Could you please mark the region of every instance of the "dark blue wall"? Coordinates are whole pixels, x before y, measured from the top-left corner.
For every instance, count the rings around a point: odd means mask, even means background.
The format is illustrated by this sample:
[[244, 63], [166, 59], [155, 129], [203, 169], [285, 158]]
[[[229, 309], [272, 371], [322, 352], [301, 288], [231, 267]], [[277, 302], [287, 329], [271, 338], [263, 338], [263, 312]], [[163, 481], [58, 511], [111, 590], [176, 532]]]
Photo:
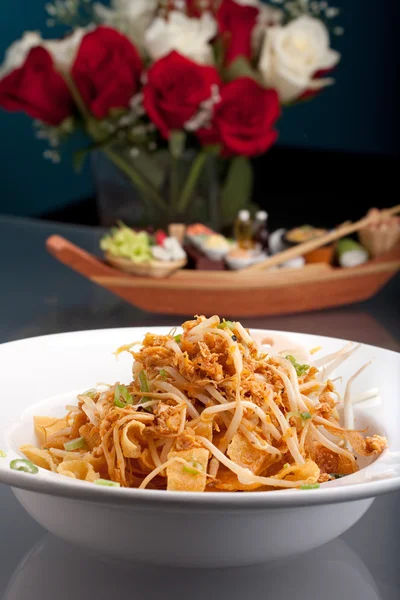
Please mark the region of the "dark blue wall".
[[[0, 130], [2, 142], [0, 146], [0, 174], [1, 180], [0, 213], [19, 215], [36, 215], [62, 206], [92, 193], [92, 183], [88, 167], [79, 176], [74, 173], [71, 166], [71, 158], [72, 150], [66, 151], [61, 164], [54, 165], [43, 158], [43, 152], [48, 145], [35, 139], [31, 120], [23, 115], [6, 113], [0, 109]], [[0, 53], [1, 57], [9, 45], [23, 34], [24, 30], [40, 30], [45, 37], [51, 37], [53, 31], [45, 27], [46, 15], [44, 10], [45, 0], [0, 0], [4, 8], [3, 17], [0, 21]]]
[[[336, 73], [337, 84], [312, 102], [286, 110], [280, 125], [280, 144], [356, 152], [392, 154], [396, 151], [393, 140], [394, 118], [397, 110], [394, 86], [396, 76], [391, 45], [394, 41], [390, 26], [392, 0], [339, 0], [332, 3], [344, 9], [340, 21], [346, 31], [342, 38], [335, 38], [336, 47], [343, 53], [343, 60]], [[0, 129], [2, 142], [0, 146], [0, 170], [1, 180], [0, 213], [33, 215], [60, 207], [92, 193], [92, 183], [88, 167], [80, 176], [74, 174], [70, 162], [71, 151], [66, 153], [60, 165], [53, 165], [43, 159], [42, 153], [46, 146], [34, 139], [31, 121], [23, 116], [0, 112]], [[26, 30], [45, 30], [45, 0], [0, 0], [4, 9], [0, 25], [0, 57], [10, 44]]]

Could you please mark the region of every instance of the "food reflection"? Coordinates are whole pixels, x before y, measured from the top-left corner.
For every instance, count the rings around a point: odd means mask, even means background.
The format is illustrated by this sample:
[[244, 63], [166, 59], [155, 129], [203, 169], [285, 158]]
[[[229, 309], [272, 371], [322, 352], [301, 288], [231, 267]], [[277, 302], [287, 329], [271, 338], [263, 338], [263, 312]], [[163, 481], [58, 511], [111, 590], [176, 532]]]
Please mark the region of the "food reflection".
[[152, 600], [157, 597], [166, 600], [214, 600], [225, 598], [232, 600], [241, 600], [248, 597], [251, 584], [251, 598], [275, 598], [281, 600], [312, 600], [316, 599], [333, 600], [340, 598], [361, 598], [365, 600], [379, 600], [380, 596], [373, 578], [363, 562], [346, 543], [339, 539], [299, 558], [267, 566], [263, 565], [237, 569], [221, 569], [217, 570], [191, 569], [153, 568], [141, 565], [130, 565], [126, 568], [105, 563], [105, 568], [101, 568], [98, 557], [88, 555], [79, 549], [66, 544], [51, 536], [47, 536], [30, 551], [17, 568], [5, 592], [4, 600], [86, 600], [94, 598], [101, 600], [128, 597], [132, 600]]

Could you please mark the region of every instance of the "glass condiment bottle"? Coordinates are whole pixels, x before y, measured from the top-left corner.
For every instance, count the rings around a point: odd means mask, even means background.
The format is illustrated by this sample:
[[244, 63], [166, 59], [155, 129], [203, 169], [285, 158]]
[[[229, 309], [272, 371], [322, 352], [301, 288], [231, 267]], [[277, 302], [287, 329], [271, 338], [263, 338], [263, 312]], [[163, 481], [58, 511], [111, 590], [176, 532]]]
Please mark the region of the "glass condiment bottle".
[[252, 223], [250, 213], [248, 210], [241, 210], [238, 215], [237, 219], [235, 223], [235, 237], [239, 248], [245, 250], [251, 250], [253, 246]]
[[255, 218], [253, 238], [256, 246], [261, 247], [261, 251], [268, 252], [269, 248], [269, 242], [268, 219], [268, 213], [265, 211], [258, 211]]

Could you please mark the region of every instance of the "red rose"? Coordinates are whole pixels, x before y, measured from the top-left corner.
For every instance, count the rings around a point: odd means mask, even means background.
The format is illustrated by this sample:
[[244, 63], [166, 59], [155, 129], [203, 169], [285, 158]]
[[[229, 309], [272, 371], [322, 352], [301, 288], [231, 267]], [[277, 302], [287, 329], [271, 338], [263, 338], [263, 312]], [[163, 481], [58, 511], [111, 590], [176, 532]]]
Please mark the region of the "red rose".
[[145, 110], [152, 121], [160, 131], [164, 138], [168, 139], [172, 130], [180, 130], [198, 111], [201, 103], [209, 99], [212, 95], [212, 86], [221, 84], [217, 70], [213, 67], [200, 65], [174, 51], [157, 61], [149, 70], [147, 82], [143, 90]]
[[280, 115], [279, 97], [275, 90], [268, 90], [262, 87], [252, 79], [244, 76], [229, 83], [221, 90], [221, 102], [216, 106], [212, 126], [198, 131], [198, 136], [202, 144], [206, 145], [213, 144], [221, 144], [223, 148], [223, 154], [227, 156], [232, 155], [240, 155], [249, 157], [262, 154], [268, 150], [277, 139], [277, 132], [272, 128]]
[[131, 98], [138, 92], [140, 85], [140, 79], [143, 68], [143, 64], [138, 52], [129, 39], [112, 28], [106, 27], [100, 27], [84, 36], [72, 69], [72, 77], [86, 105], [92, 114], [99, 119], [106, 118], [112, 108], [128, 108]]
[[250, 58], [252, 54], [252, 35], [260, 12], [258, 7], [241, 5], [232, 0], [222, 0], [222, 3], [217, 13], [217, 19], [219, 26], [219, 30], [225, 39], [226, 47], [225, 61], [228, 66], [233, 60], [239, 56], [243, 56]]
[[[301, 95], [295, 102], [300, 102], [313, 99], [319, 95], [325, 89], [325, 85], [320, 87], [312, 88], [304, 91]], [[330, 69], [322, 69], [316, 72], [313, 77], [314, 80], [322, 79], [334, 71], [334, 67]]]
[[52, 58], [48, 51], [40, 47], [34, 47], [29, 53], [24, 64], [7, 75], [0, 82], [0, 106], [12, 112], [22, 111], [34, 118], [53, 126], [57, 126], [73, 113], [74, 105], [71, 96], [66, 84], [60, 74], [55, 70]]

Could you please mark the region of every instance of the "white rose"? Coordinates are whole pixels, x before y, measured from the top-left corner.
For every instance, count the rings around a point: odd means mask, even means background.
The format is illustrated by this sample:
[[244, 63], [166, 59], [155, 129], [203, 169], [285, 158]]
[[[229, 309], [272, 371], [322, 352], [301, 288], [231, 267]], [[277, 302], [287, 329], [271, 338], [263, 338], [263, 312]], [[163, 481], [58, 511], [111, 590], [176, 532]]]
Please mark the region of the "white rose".
[[82, 39], [86, 32], [86, 29], [76, 29], [73, 34], [60, 40], [43, 40], [39, 34], [35, 32], [28, 32], [24, 34], [23, 38], [13, 43], [9, 48], [6, 53], [5, 61], [0, 69], [0, 78], [4, 77], [12, 71], [21, 67], [24, 63], [31, 49], [39, 46], [44, 48], [51, 54], [57, 69], [67, 71], [70, 69], [75, 58]]
[[[260, 10], [256, 25], [254, 28], [252, 36], [252, 44], [254, 55], [259, 55], [260, 49], [264, 39], [266, 28], [267, 28], [273, 25], [278, 25], [282, 23], [284, 16], [283, 10], [263, 4], [259, 5]], [[242, 2], [246, 2], [246, 0], [242, 0]]]
[[209, 43], [217, 33], [217, 23], [210, 13], [205, 13], [199, 18], [190, 18], [178, 11], [172, 11], [169, 15], [168, 21], [157, 17], [145, 34], [145, 46], [150, 56], [153, 60], [157, 60], [165, 56], [174, 50], [198, 63], [205, 64], [212, 64], [213, 60], [212, 48]]
[[83, 38], [87, 31], [86, 29], [78, 28], [70, 35], [60, 40], [45, 40], [40, 44], [47, 49], [51, 54], [56, 65], [59, 70], [68, 72], [71, 68], [74, 62]]
[[114, 27], [125, 34], [137, 45], [139, 49], [143, 49], [144, 35], [155, 15], [158, 4], [158, 0], [112, 0], [111, 4], [112, 8], [108, 8], [103, 5], [98, 3], [94, 5], [95, 15], [105, 24]]
[[320, 20], [306, 16], [301, 16], [285, 26], [276, 26], [267, 28], [261, 54], [259, 67], [265, 83], [268, 87], [276, 89], [282, 102], [289, 102], [295, 100], [307, 90], [321, 88], [334, 82], [331, 78], [313, 79], [316, 71], [333, 68], [340, 61], [340, 54], [329, 47], [329, 34], [327, 28]]
[[20, 68], [25, 62], [27, 56], [32, 48], [42, 45], [42, 37], [36, 32], [26, 32], [23, 37], [12, 44], [8, 49], [6, 53], [4, 62], [0, 68], [0, 79], [6, 76], [14, 70]]

